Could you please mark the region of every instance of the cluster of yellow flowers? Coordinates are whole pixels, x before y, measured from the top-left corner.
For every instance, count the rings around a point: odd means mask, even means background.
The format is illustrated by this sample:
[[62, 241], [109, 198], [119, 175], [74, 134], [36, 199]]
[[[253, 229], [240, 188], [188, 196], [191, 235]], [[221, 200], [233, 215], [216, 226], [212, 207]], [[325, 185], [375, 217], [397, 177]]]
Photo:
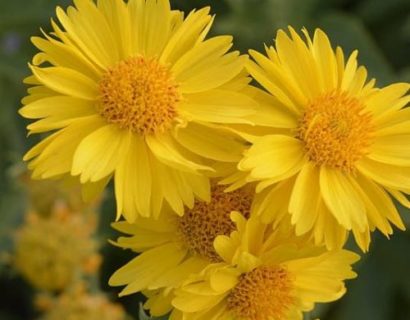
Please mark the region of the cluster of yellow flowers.
[[62, 291], [73, 283], [82, 279], [86, 275], [95, 274], [99, 267], [101, 260], [98, 250], [98, 244], [93, 237], [98, 223], [97, 205], [98, 201], [85, 207], [81, 199], [81, 189], [76, 185], [69, 182], [51, 181], [32, 181], [25, 173], [21, 175], [21, 179], [27, 192], [27, 211], [24, 223], [17, 231], [15, 237], [15, 248], [13, 258], [13, 264], [16, 270], [34, 287], [40, 290], [53, 291]]
[[36, 288], [46, 290], [63, 290], [84, 273], [94, 273], [98, 268], [100, 258], [96, 250], [96, 244], [91, 238], [89, 225], [85, 223], [82, 218], [78, 216], [74, 216], [64, 208], [56, 208], [49, 218], [45, 219], [34, 213], [29, 213], [26, 222], [17, 233], [15, 249], [14, 262], [15, 268]]
[[15, 269], [30, 285], [38, 291], [37, 306], [42, 313], [39, 319], [44, 320], [122, 320], [126, 319], [126, 314], [121, 306], [111, 303], [108, 299], [95, 285], [102, 259], [98, 252], [99, 246], [94, 236], [98, 222], [98, 212], [97, 207], [101, 201], [96, 201], [92, 204], [85, 205], [81, 198], [81, 189], [69, 181], [60, 182], [56, 181], [34, 181], [23, 175], [23, 181], [28, 192], [28, 210], [24, 224], [17, 231], [15, 237], [15, 249], [12, 258], [12, 262]]
[[124, 311], [120, 305], [114, 304], [109, 301], [106, 296], [100, 293], [94, 294], [90, 294], [84, 284], [80, 283], [61, 294], [57, 297], [55, 297], [45, 294], [38, 297], [37, 302], [38, 308], [44, 312], [44, 313], [40, 320], [124, 320], [125, 316]]
[[21, 116], [36, 120], [28, 126], [29, 133], [53, 132], [24, 155], [35, 179], [75, 176], [89, 193], [99, 193], [113, 178], [117, 208], [117, 221], [113, 226], [129, 236], [119, 238], [115, 245], [140, 253], [137, 257], [115, 273], [110, 280], [112, 285], [126, 285], [121, 295], [142, 291], [148, 298], [145, 307], [153, 315], [170, 314], [171, 320], [297, 320], [316, 303], [333, 301], [345, 294], [344, 280], [356, 277], [350, 266], [358, 260], [358, 255], [343, 248], [350, 232], [363, 252], [368, 251], [372, 232], [377, 229], [387, 236], [393, 234], [393, 226], [403, 230], [405, 226], [394, 204], [394, 199], [409, 209], [410, 179], [410, 108], [405, 108], [410, 100], [408, 83], [398, 83], [382, 88], [376, 87], [375, 80], [367, 81], [367, 70], [357, 62], [357, 50], [346, 58], [340, 46], [334, 49], [325, 33], [317, 28], [312, 36], [304, 28], [300, 34], [292, 28], [278, 31], [274, 46], [266, 47], [266, 54], [250, 50], [249, 56], [232, 51], [232, 36], [207, 37], [214, 20], [209, 8], [192, 11], [188, 16], [170, 7], [169, 0], [74, 0], [74, 6], [57, 10], [58, 23], [52, 21], [53, 33], [31, 39], [39, 51], [30, 66], [33, 74], [24, 81], [31, 86], [20, 110]]

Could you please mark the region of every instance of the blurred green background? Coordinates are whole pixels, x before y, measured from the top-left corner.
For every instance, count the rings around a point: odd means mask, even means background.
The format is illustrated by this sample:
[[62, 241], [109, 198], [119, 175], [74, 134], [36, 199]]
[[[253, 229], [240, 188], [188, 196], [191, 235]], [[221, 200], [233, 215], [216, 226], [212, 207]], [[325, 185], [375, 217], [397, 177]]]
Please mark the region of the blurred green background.
[[[410, 0], [404, 0], [203, 0], [171, 0], [173, 7], [187, 11], [210, 4], [217, 17], [213, 34], [234, 34], [237, 48], [244, 52], [249, 48], [262, 50], [264, 42], [270, 45], [277, 29], [291, 25], [298, 29], [304, 26], [313, 31], [315, 27], [320, 27], [329, 35], [334, 45], [341, 45], [346, 53], [359, 48], [359, 62], [367, 66], [371, 77], [375, 77], [379, 86], [399, 81], [410, 82]], [[21, 98], [26, 94], [21, 79], [28, 74], [27, 63], [35, 52], [29, 40], [30, 35], [40, 35], [40, 26], [48, 31], [50, 18], [54, 16], [54, 8], [58, 5], [65, 7], [71, 2], [66, 0], [0, 0], [0, 221], [0, 320], [26, 320], [37, 319], [33, 303], [33, 289], [1, 260], [4, 254], [13, 250], [12, 233], [22, 223], [25, 212], [26, 198], [24, 190], [18, 182], [17, 173], [22, 167], [21, 158], [25, 151], [38, 140], [34, 137], [26, 138], [25, 123], [17, 114]], [[397, 233], [389, 241], [375, 233], [370, 253], [356, 266], [360, 278], [348, 284], [348, 293], [340, 302], [319, 307], [306, 318], [311, 319], [319, 317], [323, 320], [410, 320], [410, 232]], [[101, 251], [105, 257], [100, 277], [104, 289], [115, 299], [117, 291], [105, 284], [110, 274], [131, 257], [126, 253], [107, 245], [103, 245]], [[108, 192], [103, 208], [98, 238], [102, 239], [113, 238], [108, 224], [114, 217], [114, 201], [112, 193]], [[134, 296], [119, 300], [136, 319], [138, 312], [138, 297]], [[409, 226], [409, 210], [400, 209]]]

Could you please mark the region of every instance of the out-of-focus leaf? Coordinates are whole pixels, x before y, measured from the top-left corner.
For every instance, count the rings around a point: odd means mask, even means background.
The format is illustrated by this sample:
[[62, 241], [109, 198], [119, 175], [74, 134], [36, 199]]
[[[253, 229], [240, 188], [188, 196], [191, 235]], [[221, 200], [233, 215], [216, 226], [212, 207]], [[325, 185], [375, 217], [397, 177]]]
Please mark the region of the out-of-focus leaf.
[[348, 294], [344, 296], [335, 309], [330, 312], [325, 319], [340, 320], [385, 320], [389, 319], [389, 296], [391, 288], [391, 282], [388, 274], [387, 276], [372, 255], [371, 256], [358, 267], [355, 268], [359, 275], [357, 279], [349, 282], [347, 286], [348, 290]]
[[296, 0], [226, 0], [230, 7], [230, 13], [225, 16], [221, 20], [217, 20], [215, 25], [217, 33], [226, 33], [235, 35], [235, 45], [245, 53], [249, 48], [256, 49], [262, 49], [264, 43], [271, 44], [278, 28], [285, 28], [289, 25], [299, 28], [309, 23], [309, 18], [315, 10], [318, 0], [306, 0], [302, 1]]
[[374, 40], [361, 21], [354, 16], [337, 12], [333, 12], [326, 15], [321, 18], [319, 23], [331, 38], [333, 44], [342, 46], [346, 55], [356, 49], [359, 49], [359, 62], [367, 67], [369, 73], [369, 77], [376, 77], [378, 85], [384, 85], [392, 82], [396, 79], [392, 68], [383, 53], [378, 47]]
[[[401, 233], [396, 230], [396, 234], [392, 237], [390, 241], [379, 234], [373, 234], [373, 240], [370, 253], [363, 256], [362, 261], [355, 269], [358, 274], [358, 278], [353, 281], [349, 281], [347, 286], [348, 290], [346, 296], [322, 319], [341, 320], [385, 320], [389, 319], [400, 320], [407, 320], [410, 315], [406, 306], [410, 306], [410, 274], [408, 270], [410, 266], [410, 256], [407, 254], [410, 237], [408, 233]], [[400, 295], [401, 301], [397, 300]]]
[[22, 199], [22, 194], [19, 192], [14, 190], [10, 190], [6, 193], [0, 194], [0, 254], [11, 250], [13, 243], [13, 238], [15, 229], [23, 222], [25, 211], [25, 203]]
[[407, 0], [391, 0], [387, 1], [373, 0], [365, 0], [359, 2], [356, 12], [363, 20], [370, 23], [375, 22], [382, 21], [391, 21], [391, 18], [398, 14], [405, 14], [410, 12], [410, 2]]
[[409, 62], [410, 50], [410, 1], [406, 0], [394, 0], [386, 1], [370, 0], [360, 1], [360, 3], [355, 11], [368, 27], [375, 36], [375, 39], [378, 45], [384, 52], [395, 68], [399, 69], [407, 66]]
[[400, 71], [399, 75], [398, 78], [399, 76], [399, 81], [405, 82], [409, 82], [410, 84], [410, 67], [409, 67], [407, 68], [406, 68]]

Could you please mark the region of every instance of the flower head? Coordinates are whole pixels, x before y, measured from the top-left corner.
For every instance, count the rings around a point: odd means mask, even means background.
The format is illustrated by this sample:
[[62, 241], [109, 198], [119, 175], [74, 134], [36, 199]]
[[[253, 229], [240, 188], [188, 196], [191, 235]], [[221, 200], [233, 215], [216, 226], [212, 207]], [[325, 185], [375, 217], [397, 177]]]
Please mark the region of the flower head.
[[97, 252], [97, 245], [95, 241], [90, 238], [94, 228], [94, 224], [90, 224], [84, 217], [78, 214], [73, 214], [64, 208], [55, 208], [51, 215], [45, 219], [34, 213], [30, 214], [26, 223], [17, 233], [14, 258], [14, 264], [16, 268], [23, 276], [28, 281], [35, 287], [39, 289], [54, 291], [63, 289], [70, 285], [74, 280], [80, 278], [83, 273], [94, 273], [98, 268], [100, 261], [100, 257]]
[[251, 89], [252, 93], [261, 105], [256, 123], [263, 128], [263, 134], [246, 135], [252, 144], [239, 164], [239, 169], [248, 174], [241, 180], [258, 182], [257, 214], [261, 215], [265, 222], [277, 224], [290, 213], [298, 235], [309, 234], [318, 245], [325, 244], [330, 249], [342, 247], [349, 231], [352, 231], [359, 246], [366, 251], [370, 242], [370, 232], [378, 229], [387, 236], [393, 233], [392, 224], [404, 230], [403, 223], [393, 203], [392, 197], [410, 208], [410, 204], [403, 193], [410, 193], [410, 159], [406, 151], [410, 146], [407, 136], [410, 132], [409, 110], [404, 108], [410, 100], [408, 83], [398, 83], [380, 89], [374, 86], [375, 80], [368, 81], [366, 68], [357, 65], [357, 51], [353, 52], [346, 61], [341, 48], [333, 49], [325, 33], [319, 29], [314, 32], [313, 40], [304, 29], [305, 41], [290, 27], [290, 36], [280, 29], [277, 35], [274, 47], [266, 48], [267, 57], [255, 51], [249, 51], [254, 60], [246, 65], [252, 76], [267, 90]]
[[[169, 306], [170, 296], [169, 291], [179, 286], [188, 275], [200, 272], [204, 268], [211, 263], [223, 261], [214, 249], [214, 239], [220, 235], [228, 235], [235, 229], [235, 225], [230, 218], [230, 212], [235, 211], [241, 211], [245, 216], [249, 217], [253, 196], [248, 188], [238, 189], [227, 194], [221, 186], [212, 185], [210, 202], [204, 202], [196, 201], [193, 209], [188, 209], [184, 216], [180, 217], [163, 209], [158, 220], [151, 218], [139, 218], [132, 224], [125, 222], [118, 222], [114, 224], [115, 228], [130, 235], [129, 237], [120, 237], [116, 244], [123, 248], [128, 248], [140, 253], [137, 257], [116, 272], [110, 279], [110, 285], [127, 285], [120, 295], [130, 294], [138, 291], [147, 290], [152, 292], [148, 294], [150, 298], [146, 306], [154, 315], [161, 315], [156, 309], [156, 305], [165, 305], [160, 301], [166, 301]], [[168, 308], [159, 308], [165, 310], [167, 314]]]
[[31, 40], [40, 51], [34, 58], [31, 67], [33, 75], [25, 81], [32, 86], [20, 112], [25, 118], [38, 120], [28, 126], [30, 133], [54, 132], [29, 151], [25, 156], [34, 177], [43, 179], [68, 174], [79, 176], [82, 183], [106, 184], [114, 175], [118, 215], [122, 214], [131, 222], [138, 216], [158, 215], [165, 200], [176, 213], [182, 214], [185, 206], [192, 207], [195, 197], [205, 200], [209, 199], [209, 180], [204, 173], [212, 171], [208, 160], [234, 162], [239, 160], [241, 144], [232, 134], [221, 132], [225, 124], [250, 122], [245, 118], [254, 112], [255, 102], [242, 92], [248, 85], [249, 79], [243, 69], [246, 58], [237, 52], [228, 52], [232, 45], [232, 36], [223, 36], [205, 39], [214, 21], [207, 8], [192, 12], [184, 19], [182, 12], [171, 10], [169, 0], [124, 0], [106, 1], [76, 0], [68, 10], [57, 9], [57, 16], [61, 26], [52, 21], [53, 33], [42, 38], [35, 37]]
[[128, 319], [126, 313], [120, 305], [111, 303], [105, 295], [101, 293], [89, 293], [84, 284], [80, 283], [68, 289], [57, 297], [52, 297], [45, 295], [37, 297], [37, 306], [45, 312], [41, 319], [42, 320], [123, 320]]
[[258, 217], [254, 216], [247, 220], [241, 214], [233, 212], [232, 217], [238, 228], [229, 236], [218, 236], [215, 241], [215, 248], [223, 261], [208, 266], [200, 273], [189, 277], [175, 292], [175, 296], [172, 300], [172, 304], [176, 309], [172, 312], [175, 319], [217, 320], [222, 319], [261, 320], [303, 320], [303, 312], [312, 310], [316, 302], [330, 302], [338, 299], [346, 292], [343, 280], [353, 278], [357, 275], [351, 270], [351, 265], [358, 260], [358, 256], [352, 252], [344, 250], [326, 251], [325, 247], [316, 247], [288, 233], [287, 237], [282, 236], [283, 230], [274, 230], [269, 226], [260, 222]]

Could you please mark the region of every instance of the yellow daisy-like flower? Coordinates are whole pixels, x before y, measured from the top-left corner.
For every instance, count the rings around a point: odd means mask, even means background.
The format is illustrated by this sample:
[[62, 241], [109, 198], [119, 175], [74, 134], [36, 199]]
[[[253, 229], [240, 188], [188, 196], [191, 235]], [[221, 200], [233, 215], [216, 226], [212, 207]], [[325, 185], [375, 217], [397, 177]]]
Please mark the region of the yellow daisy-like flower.
[[195, 197], [209, 199], [209, 182], [203, 173], [212, 169], [204, 162], [205, 158], [218, 161], [233, 162], [238, 161], [238, 155], [231, 151], [241, 144], [231, 135], [217, 131], [226, 123], [247, 123], [246, 116], [254, 112], [255, 102], [241, 91], [247, 87], [249, 80], [243, 68], [246, 57], [229, 51], [232, 45], [232, 36], [220, 36], [205, 40], [213, 20], [208, 8], [192, 12], [184, 19], [182, 12], [171, 10], [169, 0], [97, 0], [77, 0], [67, 11], [57, 8], [57, 16], [62, 28], [52, 20], [53, 33], [42, 38], [36, 36], [31, 40], [40, 51], [34, 58], [31, 67], [33, 75], [25, 81], [32, 86], [20, 112], [26, 118], [39, 120], [28, 126], [30, 133], [54, 132], [28, 152], [25, 157], [35, 178], [49, 178], [69, 173], [80, 177], [81, 183], [94, 182], [106, 183], [114, 174], [118, 216], [122, 213], [129, 222], [137, 216], [157, 216], [165, 199], [174, 211], [182, 215], [185, 206], [192, 207]]
[[40, 310], [45, 312], [39, 320], [124, 320], [129, 319], [121, 305], [112, 303], [103, 293], [97, 292], [89, 292], [83, 283], [79, 283], [68, 289], [58, 296], [58, 297], [46, 295], [42, 295], [37, 298], [37, 305]]
[[[248, 188], [238, 189], [227, 194], [222, 186], [213, 185], [210, 203], [197, 201], [192, 209], [188, 209], [182, 218], [163, 208], [159, 219], [149, 218], [139, 218], [132, 224], [125, 222], [113, 223], [116, 229], [130, 235], [129, 237], [120, 237], [117, 242], [118, 246], [140, 252], [140, 254], [125, 266], [116, 271], [110, 280], [110, 285], [116, 286], [127, 285], [120, 295], [125, 295], [148, 289], [151, 290], [172, 289], [180, 285], [183, 280], [190, 274], [199, 272], [210, 263], [222, 261], [214, 249], [213, 242], [218, 235], [228, 235], [236, 228], [230, 217], [231, 211], [241, 211], [245, 216], [249, 216], [252, 202], [252, 193]], [[153, 298], [146, 306], [156, 316], [162, 315], [170, 311], [165, 307], [160, 308], [151, 305], [155, 304], [153, 300], [159, 297]], [[168, 296], [166, 292], [159, 295]]]
[[289, 27], [290, 37], [283, 30], [278, 32], [274, 47], [266, 48], [267, 57], [255, 51], [249, 51], [255, 62], [249, 61], [248, 71], [268, 92], [253, 90], [261, 105], [259, 125], [264, 126], [263, 135], [247, 137], [253, 143], [239, 164], [240, 169], [248, 173], [246, 181], [258, 181], [257, 213], [263, 216], [264, 221], [277, 223], [290, 211], [297, 235], [310, 234], [318, 245], [325, 243], [329, 249], [342, 247], [348, 233], [351, 229], [361, 250], [368, 250], [371, 231], [378, 229], [385, 235], [393, 234], [391, 223], [401, 229], [405, 228], [391, 197], [410, 208], [410, 204], [403, 193], [410, 194], [410, 147], [408, 138], [410, 133], [410, 109], [404, 108], [410, 100], [408, 83], [397, 83], [381, 89], [374, 87], [375, 81], [366, 82], [367, 72], [365, 68], [357, 65], [357, 51], [353, 52], [346, 62], [341, 47], [333, 50], [327, 36], [319, 29], [315, 31], [313, 40], [304, 29], [305, 41], [293, 29]]
[[171, 315], [172, 320], [286, 320], [303, 320], [303, 312], [312, 310], [316, 302], [329, 302], [339, 299], [346, 291], [343, 280], [356, 277], [350, 266], [360, 258], [355, 253], [344, 250], [327, 251], [324, 247], [315, 247], [288, 233], [284, 238], [281, 229], [272, 230], [271, 226], [262, 223], [256, 215], [248, 220], [235, 211], [231, 216], [238, 229], [229, 236], [218, 236], [215, 241], [215, 249], [222, 258], [222, 262], [210, 265], [197, 275], [193, 275], [176, 291], [172, 304], [176, 308]]
[[30, 284], [39, 289], [51, 291], [57, 291], [65, 288], [84, 273], [93, 274], [98, 268], [101, 258], [97, 252], [98, 248], [97, 244], [91, 237], [95, 225], [89, 221], [83, 216], [69, 212], [64, 208], [55, 208], [49, 218], [45, 219], [34, 213], [29, 213], [27, 223], [17, 231], [16, 238], [14, 258], [14, 265], [16, 269]]

